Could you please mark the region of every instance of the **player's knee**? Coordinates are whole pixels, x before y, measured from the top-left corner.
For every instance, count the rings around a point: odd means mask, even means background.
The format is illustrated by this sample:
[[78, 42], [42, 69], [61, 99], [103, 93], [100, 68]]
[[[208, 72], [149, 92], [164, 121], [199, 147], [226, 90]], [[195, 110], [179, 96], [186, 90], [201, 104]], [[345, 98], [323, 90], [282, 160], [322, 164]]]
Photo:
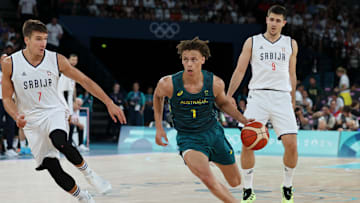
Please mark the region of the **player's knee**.
[[236, 187], [240, 185], [241, 183], [241, 177], [239, 176], [240, 177], [235, 177], [233, 178], [228, 182], [231, 187]]
[[284, 143], [284, 147], [286, 151], [291, 152], [293, 154], [297, 152], [297, 144], [296, 139], [295, 141], [291, 141]]
[[69, 143], [67, 141], [67, 134], [64, 130], [56, 129], [50, 133], [50, 138], [52, 142], [52, 143], [56, 149], [57, 149], [61, 152], [63, 152], [64, 151], [67, 146], [68, 148]]
[[215, 183], [214, 177], [210, 174], [204, 173], [206, 174], [199, 174], [198, 176], [203, 183], [210, 189], [214, 186], [214, 181]]

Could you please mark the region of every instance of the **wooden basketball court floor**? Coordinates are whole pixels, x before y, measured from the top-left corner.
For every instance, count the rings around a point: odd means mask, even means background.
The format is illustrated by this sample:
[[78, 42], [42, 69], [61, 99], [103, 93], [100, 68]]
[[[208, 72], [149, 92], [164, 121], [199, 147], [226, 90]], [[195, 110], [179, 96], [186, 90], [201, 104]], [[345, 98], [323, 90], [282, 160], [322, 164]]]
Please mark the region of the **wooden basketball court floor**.
[[[138, 154], [120, 154], [93, 156], [85, 156], [90, 166], [99, 174], [111, 182], [113, 187], [112, 192], [104, 196], [98, 195], [85, 180], [81, 173], [63, 157], [61, 161], [63, 168], [74, 177], [82, 189], [87, 189], [93, 195], [97, 203], [185, 203], [202, 203], [219, 202], [195, 176], [191, 174], [183, 162], [182, 158], [175, 153], [140, 153]], [[354, 202], [360, 202], [360, 159], [331, 158], [327, 157], [300, 157], [294, 178], [295, 194], [295, 202], [302, 203], [318, 203], [336, 202], [341, 203]], [[0, 161], [0, 203], [73, 203], [78, 202], [58, 187], [46, 171], [35, 172], [35, 161], [31, 159], [24, 160], [20, 159]], [[280, 186], [282, 182], [282, 156], [257, 156], [254, 181], [255, 190], [257, 197], [256, 203], [280, 203]], [[241, 187], [231, 188], [231, 192], [240, 202], [241, 194]], [[222, 183], [226, 183], [219, 170], [215, 166], [211, 168]], [[237, 154], [237, 163], [240, 158]]]

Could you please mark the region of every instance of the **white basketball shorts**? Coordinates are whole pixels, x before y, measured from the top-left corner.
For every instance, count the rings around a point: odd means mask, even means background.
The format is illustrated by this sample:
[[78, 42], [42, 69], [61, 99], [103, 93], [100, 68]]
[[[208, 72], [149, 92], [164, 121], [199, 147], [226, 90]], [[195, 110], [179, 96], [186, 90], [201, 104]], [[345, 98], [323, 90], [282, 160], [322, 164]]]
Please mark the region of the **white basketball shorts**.
[[60, 154], [58, 150], [54, 147], [51, 141], [49, 136], [51, 132], [57, 129], [64, 130], [67, 134], [69, 130], [68, 115], [65, 111], [61, 111], [57, 110], [44, 114], [48, 116], [44, 116], [40, 117], [37, 119], [32, 118], [28, 120], [32, 121], [37, 120], [34, 122], [27, 122], [24, 128], [24, 133], [29, 143], [30, 148], [36, 162], [37, 162], [37, 166], [40, 166], [44, 158], [48, 157], [55, 158], [60, 158]]
[[247, 100], [247, 105], [244, 115], [247, 119], [252, 118], [260, 122], [265, 126], [269, 119], [277, 135], [280, 140], [282, 135], [289, 134], [297, 134], [298, 129], [294, 112], [291, 101], [291, 96], [289, 92], [280, 91], [272, 90], [250, 90]]

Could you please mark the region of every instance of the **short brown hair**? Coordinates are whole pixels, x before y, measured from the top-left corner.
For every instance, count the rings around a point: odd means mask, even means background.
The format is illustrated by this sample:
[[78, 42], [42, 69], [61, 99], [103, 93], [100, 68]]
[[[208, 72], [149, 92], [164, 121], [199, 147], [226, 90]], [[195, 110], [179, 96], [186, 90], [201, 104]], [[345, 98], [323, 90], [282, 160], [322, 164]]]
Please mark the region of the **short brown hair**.
[[196, 37], [191, 40], [184, 40], [179, 43], [176, 47], [178, 51], [177, 53], [180, 55], [180, 59], [182, 57], [182, 53], [186, 50], [197, 50], [207, 59], [211, 56], [209, 47], [208, 46], [209, 41], [204, 41], [199, 39], [199, 37]]
[[30, 19], [24, 22], [22, 30], [24, 38], [25, 37], [30, 37], [33, 31], [37, 31], [43, 33], [48, 33], [47, 29], [45, 24], [38, 20], [36, 20]]
[[268, 9], [267, 16], [270, 16], [271, 12], [272, 13], [279, 15], [283, 15], [284, 19], [286, 18], [287, 12], [285, 7], [280, 5], [274, 5], [272, 6]]

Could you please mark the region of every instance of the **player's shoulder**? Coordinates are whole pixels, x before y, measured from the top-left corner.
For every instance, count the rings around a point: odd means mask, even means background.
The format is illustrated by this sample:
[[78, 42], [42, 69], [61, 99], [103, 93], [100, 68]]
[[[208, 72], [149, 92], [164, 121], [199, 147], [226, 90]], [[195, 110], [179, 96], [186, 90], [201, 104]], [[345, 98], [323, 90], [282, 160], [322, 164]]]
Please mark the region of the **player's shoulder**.
[[11, 56], [7, 56], [3, 55], [2, 57], [1, 55], [1, 63], [7, 65], [11, 65], [12, 63], [12, 57]]
[[172, 75], [167, 75], [165, 76], [164, 76], [159, 80], [158, 85], [160, 88], [166, 88], [170, 86], [172, 86]]
[[13, 64], [12, 57], [10, 56], [4, 56], [1, 58], [1, 62], [2, 72], [6, 75], [10, 75], [12, 74]]
[[156, 89], [156, 92], [161, 95], [164, 96], [168, 96], [170, 98], [172, 95], [173, 90], [172, 75], [169, 75], [162, 77], [158, 82]]
[[251, 50], [251, 49], [253, 45], [253, 40], [254, 42], [253, 38], [258, 35], [253, 35], [255, 36], [251, 36], [246, 39], [244, 43], [243, 48], [245, 48], [245, 50]]
[[223, 80], [218, 76], [214, 74], [213, 77], [213, 84], [214, 88], [224, 88], [225, 86], [225, 84]]

